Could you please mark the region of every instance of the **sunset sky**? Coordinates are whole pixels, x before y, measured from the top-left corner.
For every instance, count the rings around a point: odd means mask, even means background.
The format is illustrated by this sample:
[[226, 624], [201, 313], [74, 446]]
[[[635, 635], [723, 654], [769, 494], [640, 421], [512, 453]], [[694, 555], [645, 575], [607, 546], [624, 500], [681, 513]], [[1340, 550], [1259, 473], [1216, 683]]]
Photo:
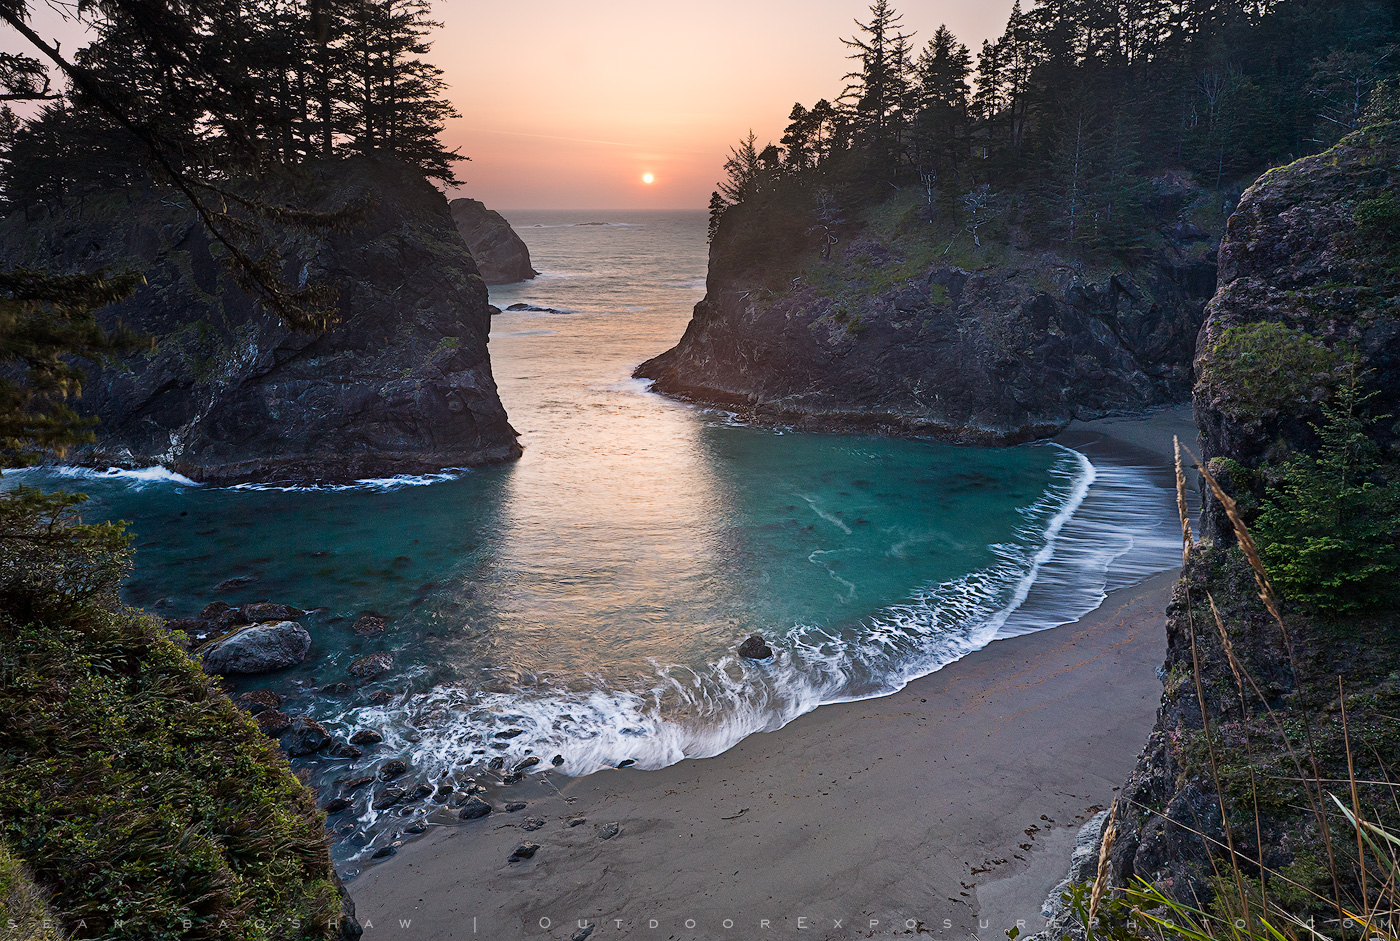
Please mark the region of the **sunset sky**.
[[[461, 118], [448, 123], [446, 141], [472, 159], [457, 170], [465, 185], [450, 195], [470, 195], [497, 209], [664, 209], [705, 208], [730, 147], [753, 128], [761, 143], [778, 141], [794, 100], [806, 105], [839, 95], [851, 66], [840, 38], [855, 34], [854, 18], [867, 19], [868, 0], [711, 0], [703, 4], [658, 3], [639, 0], [518, 0], [507, 2], [437, 0], [436, 17], [444, 23], [428, 58], [443, 69]], [[944, 22], [976, 53], [983, 39], [1001, 35], [1013, 0], [909, 0], [895, 4], [921, 47]], [[72, 49], [81, 42], [81, 31], [40, 3], [35, 15], [35, 29]], [[20, 52], [23, 43], [10, 33], [0, 46]]]
[[[444, 69], [463, 119], [449, 122], [448, 141], [473, 159], [457, 172], [466, 181], [460, 192], [500, 208], [705, 208], [729, 148], [752, 127], [762, 143], [779, 139], [794, 100], [807, 105], [840, 94], [850, 65], [839, 39], [855, 33], [854, 16], [866, 20], [866, 0], [716, 0], [695, 4], [611, 0], [586, 4], [571, 0], [520, 0], [514, 3], [441, 3], [437, 15], [445, 24], [430, 58]], [[944, 22], [973, 50], [1002, 32], [1013, 0], [925, 0], [896, 4], [919, 46]], [[655, 175], [651, 186], [641, 182], [644, 173]]]

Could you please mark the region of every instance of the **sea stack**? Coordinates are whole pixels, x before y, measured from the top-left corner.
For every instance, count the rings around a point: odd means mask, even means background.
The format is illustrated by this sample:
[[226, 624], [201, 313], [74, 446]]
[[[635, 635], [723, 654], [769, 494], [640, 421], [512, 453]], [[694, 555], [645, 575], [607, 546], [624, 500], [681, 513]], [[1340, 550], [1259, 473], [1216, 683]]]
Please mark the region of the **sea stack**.
[[538, 274], [531, 265], [528, 247], [500, 213], [489, 209], [480, 201], [468, 198], [458, 198], [450, 202], [451, 213], [458, 230], [476, 262], [482, 277], [488, 285], [508, 284], [531, 279]]

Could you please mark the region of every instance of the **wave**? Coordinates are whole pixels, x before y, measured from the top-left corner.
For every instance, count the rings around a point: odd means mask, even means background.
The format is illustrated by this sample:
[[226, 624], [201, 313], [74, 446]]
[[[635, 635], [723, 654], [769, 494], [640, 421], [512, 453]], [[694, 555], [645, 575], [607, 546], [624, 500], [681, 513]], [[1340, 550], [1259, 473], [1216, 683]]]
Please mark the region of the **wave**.
[[7, 470], [5, 474], [28, 473], [46, 473], [63, 478], [97, 480], [114, 480], [126, 483], [134, 489], [143, 489], [147, 486], [159, 484], [170, 484], [182, 487], [199, 487], [201, 484], [185, 476], [159, 465], [134, 469], [112, 467], [100, 469], [66, 465], [41, 465], [36, 467]]
[[356, 491], [388, 492], [406, 487], [426, 486], [456, 480], [472, 472], [469, 468], [449, 468], [441, 472], [418, 475], [400, 475], [383, 478], [367, 478], [341, 484], [297, 484], [270, 482], [254, 482], [232, 485], [223, 489], [249, 491], [301, 492], [333, 492]]
[[[625, 764], [648, 770], [720, 754], [755, 732], [776, 730], [821, 705], [887, 696], [998, 639], [1071, 622], [1099, 605], [1107, 592], [1173, 566], [1177, 548], [1166, 532], [1173, 516], [1168, 495], [1139, 468], [1097, 467], [1080, 453], [1053, 444], [1064, 453], [1041, 500], [1022, 510], [1027, 522], [1010, 542], [992, 547], [997, 561], [982, 570], [913, 593], [909, 599], [841, 630], [798, 625], [771, 643], [776, 654], [768, 661], [751, 661], [730, 653], [703, 667], [654, 662], [654, 674], [610, 681], [600, 676], [583, 677], [591, 688], [545, 686], [509, 692], [480, 692], [446, 684], [404, 697], [400, 705], [353, 708], [326, 723], [343, 734], [366, 724], [384, 731], [388, 754], [407, 756], [416, 775], [428, 782], [499, 756], [508, 768], [532, 756], [541, 759], [538, 768], [578, 776]], [[378, 815], [369, 809], [359, 824], [368, 841], [352, 851], [354, 860], [374, 851]]]

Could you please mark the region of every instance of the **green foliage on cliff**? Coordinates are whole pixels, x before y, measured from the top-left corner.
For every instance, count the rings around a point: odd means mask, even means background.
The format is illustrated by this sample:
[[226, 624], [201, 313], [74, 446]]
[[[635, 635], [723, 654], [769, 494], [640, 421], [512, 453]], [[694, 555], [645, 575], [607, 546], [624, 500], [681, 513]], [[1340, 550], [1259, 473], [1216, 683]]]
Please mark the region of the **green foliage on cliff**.
[[324, 939], [337, 935], [342, 916], [321, 815], [310, 792], [291, 772], [283, 755], [167, 635], [156, 620], [121, 606], [115, 594], [127, 567], [126, 541], [117, 526], [83, 526], [75, 515], [80, 496], [46, 496], [22, 489], [0, 495], [0, 841], [27, 865], [68, 937], [114, 939]]
[[0, 458], [11, 466], [31, 462], [37, 449], [57, 451], [92, 439], [88, 422], [83, 422], [66, 402], [80, 393], [84, 374], [70, 361], [73, 356], [96, 358], [134, 345], [140, 341], [126, 330], [106, 331], [96, 322], [95, 309], [129, 295], [140, 279], [132, 274], [110, 277], [103, 275], [54, 276], [40, 272], [18, 270], [0, 273], [0, 365], [7, 369], [0, 377]]
[[1359, 412], [1364, 403], [1353, 381], [1340, 388], [1336, 401], [1323, 406], [1324, 423], [1314, 426], [1321, 443], [1315, 454], [1298, 454], [1277, 470], [1277, 483], [1270, 487], [1256, 525], [1259, 548], [1275, 584], [1290, 598], [1339, 615], [1369, 610], [1396, 600], [1396, 576], [1400, 569], [1400, 481], [1387, 480], [1377, 447], [1367, 433], [1368, 422]]
[[1226, 328], [1217, 340], [1207, 348], [1198, 361], [1198, 390], [1206, 392], [1221, 411], [1231, 418], [1258, 418], [1312, 409], [1335, 382], [1333, 373], [1342, 358], [1305, 332], [1274, 322], [1260, 322]]

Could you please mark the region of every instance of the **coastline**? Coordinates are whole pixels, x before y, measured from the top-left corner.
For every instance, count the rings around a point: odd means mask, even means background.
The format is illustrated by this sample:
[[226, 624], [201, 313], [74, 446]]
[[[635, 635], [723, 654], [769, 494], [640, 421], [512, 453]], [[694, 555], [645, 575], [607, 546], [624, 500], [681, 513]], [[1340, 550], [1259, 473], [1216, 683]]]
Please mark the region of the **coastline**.
[[[1173, 570], [1111, 593], [1100, 607], [1072, 624], [991, 644], [888, 697], [822, 707], [775, 732], [754, 734], [718, 757], [685, 761], [658, 771], [604, 771], [579, 779], [535, 777], [493, 795], [498, 811], [483, 819], [433, 831], [354, 879], [350, 886], [367, 938], [573, 938], [591, 923], [590, 937], [724, 938], [758, 936], [837, 939], [923, 931], [937, 936], [994, 938], [1020, 920], [1023, 934], [1041, 927], [1040, 903], [1064, 874], [1076, 828], [1108, 800], [1132, 767], [1151, 726], [1162, 689], [1155, 673], [1166, 651], [1162, 619], [1176, 577]], [[1171, 435], [1195, 432], [1186, 406], [1138, 417], [1074, 424], [1056, 440], [1090, 455], [1145, 466], [1169, 479]], [[516, 845], [527, 840], [541, 845], [531, 860], [506, 862]], [[527, 802], [518, 813], [502, 812], [506, 799]], [[544, 822], [534, 831], [521, 828], [530, 816]], [[619, 832], [606, 840], [600, 827], [615, 823]], [[582, 815], [587, 822], [570, 827], [565, 818]]]

